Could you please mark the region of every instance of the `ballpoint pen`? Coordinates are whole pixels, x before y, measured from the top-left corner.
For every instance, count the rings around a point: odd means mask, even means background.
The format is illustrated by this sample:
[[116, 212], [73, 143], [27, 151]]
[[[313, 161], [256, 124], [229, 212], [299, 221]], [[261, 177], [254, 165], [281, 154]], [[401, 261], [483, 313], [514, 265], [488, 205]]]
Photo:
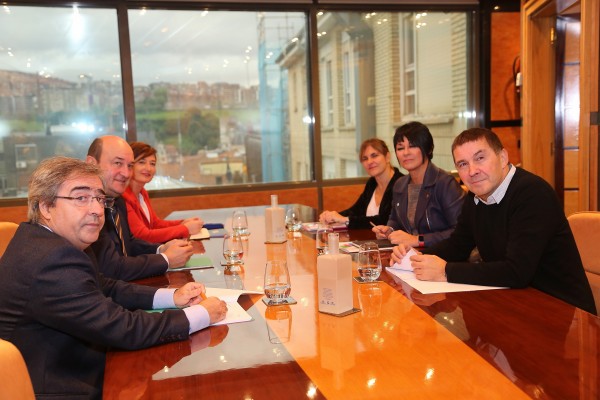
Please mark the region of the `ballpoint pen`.
[[378, 228], [377, 225], [376, 225], [371, 221], [369, 221], [370, 225], [378, 229], [377, 230], [377, 231], [382, 234], [384, 234], [381, 229], [382, 228]]

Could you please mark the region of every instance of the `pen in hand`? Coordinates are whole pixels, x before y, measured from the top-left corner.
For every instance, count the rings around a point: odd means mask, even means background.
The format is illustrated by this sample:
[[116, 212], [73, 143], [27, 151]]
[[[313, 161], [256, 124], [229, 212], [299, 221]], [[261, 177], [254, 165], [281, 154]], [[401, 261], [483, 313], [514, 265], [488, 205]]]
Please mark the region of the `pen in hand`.
[[376, 225], [371, 221], [369, 221], [370, 225], [375, 228], [376, 228], [379, 233], [382, 234], [384, 233], [382, 232], [380, 227], [379, 229], [377, 226], [378, 225]]

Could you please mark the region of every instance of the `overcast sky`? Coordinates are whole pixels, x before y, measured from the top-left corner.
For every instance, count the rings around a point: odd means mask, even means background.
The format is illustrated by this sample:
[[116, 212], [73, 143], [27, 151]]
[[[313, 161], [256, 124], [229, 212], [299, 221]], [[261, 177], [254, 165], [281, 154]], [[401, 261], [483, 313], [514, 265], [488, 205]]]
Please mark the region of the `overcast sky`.
[[[238, 83], [245, 86], [258, 84], [258, 12], [209, 11], [194, 11], [134, 10], [129, 12], [131, 47], [133, 58], [134, 85], [146, 85], [153, 82], [194, 83], [200, 81]], [[95, 80], [120, 80], [119, 48], [115, 9], [93, 9], [51, 8], [4, 6], [0, 10], [0, 69], [44, 74], [76, 82], [81, 74], [90, 76]], [[303, 26], [305, 16], [301, 13], [270, 13], [265, 25], [269, 27], [266, 31], [270, 43], [287, 43]]]

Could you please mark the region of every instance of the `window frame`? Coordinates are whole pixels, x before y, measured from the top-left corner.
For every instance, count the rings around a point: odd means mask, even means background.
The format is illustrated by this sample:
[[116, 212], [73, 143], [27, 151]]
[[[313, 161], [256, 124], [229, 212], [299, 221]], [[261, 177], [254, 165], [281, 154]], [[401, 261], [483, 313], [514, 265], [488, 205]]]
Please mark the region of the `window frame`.
[[[426, 9], [434, 11], [465, 12], [469, 19], [470, 30], [467, 36], [467, 45], [468, 68], [474, 72], [468, 82], [470, 86], [468, 92], [469, 101], [477, 115], [478, 121], [484, 121], [483, 110], [480, 106], [482, 93], [485, 94], [485, 82], [480, 81], [486, 77], [480, 72], [481, 65], [479, 45], [488, 45], [480, 42], [477, 36], [481, 30], [478, 2], [450, 1], [441, 5], [431, 6], [382, 1], [374, 4], [355, 3], [351, 1], [297, 0], [284, 1], [264, 0], [258, 3], [243, 0], [236, 3], [218, 0], [204, 7], [208, 10], [220, 10], [259, 11], [263, 10], [286, 11], [301, 11], [306, 13], [309, 31], [307, 57], [307, 109], [312, 121], [309, 125], [313, 158], [312, 167], [312, 179], [304, 182], [278, 182], [176, 189], [166, 189], [154, 192], [156, 197], [163, 197], [194, 194], [227, 193], [239, 192], [241, 188], [246, 191], [283, 188], [318, 187], [364, 182], [366, 178], [340, 178], [328, 179], [322, 176], [322, 164], [320, 146], [322, 133], [320, 119], [325, 118], [319, 111], [319, 78], [324, 78], [314, 74], [315, 66], [319, 62], [316, 55], [317, 32], [312, 27], [316, 15], [324, 10], [336, 11], [378, 11], [403, 12]], [[129, 45], [127, 14], [128, 10], [143, 7], [151, 7], [155, 9], [167, 9], [198, 10], [198, 4], [190, 1], [152, 0], [144, 2], [119, 0], [102, 2], [85, 0], [77, 2], [69, 2], [49, 0], [42, 1], [14, 0], [9, 5], [69, 7], [75, 5], [81, 8], [90, 7], [113, 9], [117, 11], [119, 43], [120, 44], [123, 93], [123, 110], [125, 118], [124, 137], [128, 140], [137, 140], [137, 134], [133, 93], [134, 91], [131, 69], [131, 57]], [[23, 204], [27, 200], [22, 198], [0, 198], [0, 205]]]

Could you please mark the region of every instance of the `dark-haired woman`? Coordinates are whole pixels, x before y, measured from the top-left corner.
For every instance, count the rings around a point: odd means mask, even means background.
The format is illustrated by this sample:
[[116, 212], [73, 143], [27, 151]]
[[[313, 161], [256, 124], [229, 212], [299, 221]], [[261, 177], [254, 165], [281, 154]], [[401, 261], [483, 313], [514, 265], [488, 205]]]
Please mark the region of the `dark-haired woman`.
[[390, 159], [391, 155], [385, 142], [377, 138], [372, 138], [364, 141], [361, 145], [359, 155], [361, 163], [370, 177], [366, 184], [363, 192], [353, 206], [340, 212], [332, 211], [323, 211], [318, 220], [323, 223], [346, 223], [350, 229], [367, 229], [371, 227], [371, 222], [376, 225], [386, 223], [389, 217], [391, 208], [392, 191], [394, 184], [402, 175], [398, 169], [391, 166]]
[[427, 126], [418, 122], [411, 122], [397, 128], [393, 139], [396, 155], [400, 166], [407, 170], [409, 174], [399, 179], [393, 189], [392, 211], [386, 225], [377, 226], [372, 229], [376, 234], [378, 238], [388, 238], [392, 243], [397, 244], [401, 243], [413, 247], [425, 247], [430, 246], [449, 236], [454, 229], [466, 194], [454, 177], [447, 172], [439, 168], [432, 163], [434, 145], [432, 136]]

